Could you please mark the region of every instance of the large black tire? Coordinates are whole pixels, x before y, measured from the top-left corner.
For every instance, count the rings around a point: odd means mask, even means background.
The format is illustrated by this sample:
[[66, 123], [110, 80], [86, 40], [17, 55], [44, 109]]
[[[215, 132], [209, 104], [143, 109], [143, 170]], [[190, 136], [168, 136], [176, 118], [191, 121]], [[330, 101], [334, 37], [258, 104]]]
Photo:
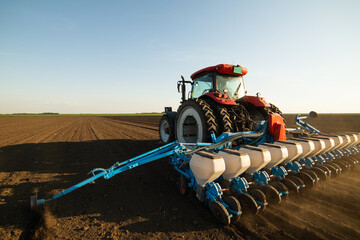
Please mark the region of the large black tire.
[[204, 99], [210, 106], [213, 111], [217, 121], [218, 126], [218, 130], [217, 135], [221, 135], [224, 132], [232, 132], [233, 130], [233, 128], [230, 114], [225, 106], [218, 103], [212, 99], [211, 98], [208, 98]]
[[165, 144], [167, 144], [174, 141], [175, 140], [174, 129], [173, 123], [172, 123], [166, 115], [163, 115], [160, 120], [159, 125], [159, 136], [161, 141]]
[[210, 203], [210, 207], [209, 205], [210, 210], [218, 221], [220, 221], [223, 225], [227, 225], [226, 226], [230, 224], [230, 221], [229, 214], [226, 208], [218, 201], [213, 201], [211, 202]]
[[182, 105], [178, 109], [176, 118], [175, 123], [175, 135], [177, 140], [182, 143], [210, 142], [211, 142], [211, 134], [214, 133], [216, 134], [218, 130], [216, 119], [212, 110], [208, 103], [201, 99], [192, 99], [190, 100], [184, 101]]
[[[226, 197], [222, 200], [230, 207], [230, 209], [237, 212], [241, 212], [241, 205], [240, 204], [238, 200], [233, 196], [228, 196], [230, 197]], [[234, 216], [231, 219], [231, 223], [233, 223], [233, 224], [239, 221], [240, 217], [241, 217], [241, 213], [239, 215], [231, 214]]]

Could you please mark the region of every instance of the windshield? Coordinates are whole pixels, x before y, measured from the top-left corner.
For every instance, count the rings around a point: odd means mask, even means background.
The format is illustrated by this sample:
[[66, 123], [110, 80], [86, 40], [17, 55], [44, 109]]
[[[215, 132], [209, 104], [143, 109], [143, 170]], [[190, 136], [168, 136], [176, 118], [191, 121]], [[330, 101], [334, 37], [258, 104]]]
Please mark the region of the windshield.
[[192, 98], [197, 98], [213, 89], [213, 76], [211, 76], [208, 74], [194, 80], [192, 88]]
[[225, 93], [232, 98], [236, 100], [244, 96], [245, 94], [245, 90], [243, 84], [243, 78], [240, 76], [235, 76], [217, 75], [216, 78], [216, 88], [219, 92], [224, 93]]

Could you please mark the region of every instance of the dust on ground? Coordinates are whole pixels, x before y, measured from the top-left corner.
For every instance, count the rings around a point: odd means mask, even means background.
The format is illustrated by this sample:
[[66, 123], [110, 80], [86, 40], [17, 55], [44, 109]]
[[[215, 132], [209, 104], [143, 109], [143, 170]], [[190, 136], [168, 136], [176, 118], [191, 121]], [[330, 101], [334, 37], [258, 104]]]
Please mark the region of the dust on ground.
[[[260, 215], [244, 215], [239, 223], [225, 227], [218, 223], [207, 208], [197, 201], [192, 193], [182, 197], [177, 190], [176, 183], [179, 176], [171, 167], [166, 158], [120, 174], [108, 180], [100, 179], [94, 184], [88, 185], [63, 197], [48, 203], [36, 211], [30, 211], [30, 196], [37, 192], [40, 198], [47, 198], [87, 178], [90, 170], [99, 167], [107, 168], [117, 161], [125, 160], [162, 145], [158, 138], [158, 117], [59, 117], [0, 117], [0, 235], [4, 239], [137, 239], [143, 238], [152, 239], [315, 239], [360, 239], [360, 187], [359, 168], [319, 185], [300, 196], [290, 198], [279, 206], [270, 207]], [[359, 131], [360, 115], [332, 115], [324, 121], [312, 120], [314, 125], [325, 132], [352, 131]], [[294, 121], [287, 116], [288, 122]]]

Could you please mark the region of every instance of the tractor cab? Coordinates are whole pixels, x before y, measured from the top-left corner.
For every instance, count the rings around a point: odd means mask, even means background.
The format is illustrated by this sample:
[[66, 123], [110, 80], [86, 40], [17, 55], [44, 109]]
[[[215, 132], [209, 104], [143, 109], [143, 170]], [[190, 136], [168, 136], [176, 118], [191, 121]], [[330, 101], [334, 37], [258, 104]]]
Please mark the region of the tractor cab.
[[247, 69], [240, 66], [237, 66], [225, 64], [221, 64], [215, 66], [209, 67], [198, 71], [191, 75], [193, 81], [192, 85], [191, 98], [193, 99], [198, 98], [204, 94], [213, 93], [219, 93], [216, 95], [221, 96], [230, 97], [231, 99], [236, 100], [244, 96], [245, 96], [246, 92], [244, 84], [243, 75], [247, 74]]

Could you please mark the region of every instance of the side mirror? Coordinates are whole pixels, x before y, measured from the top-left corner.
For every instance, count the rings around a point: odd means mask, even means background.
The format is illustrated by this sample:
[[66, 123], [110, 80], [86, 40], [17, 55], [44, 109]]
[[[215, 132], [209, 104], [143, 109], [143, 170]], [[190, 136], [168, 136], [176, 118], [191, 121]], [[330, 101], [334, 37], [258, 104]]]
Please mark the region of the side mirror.
[[311, 111], [309, 114], [309, 117], [312, 118], [317, 118], [318, 116], [316, 112], [315, 111]]

